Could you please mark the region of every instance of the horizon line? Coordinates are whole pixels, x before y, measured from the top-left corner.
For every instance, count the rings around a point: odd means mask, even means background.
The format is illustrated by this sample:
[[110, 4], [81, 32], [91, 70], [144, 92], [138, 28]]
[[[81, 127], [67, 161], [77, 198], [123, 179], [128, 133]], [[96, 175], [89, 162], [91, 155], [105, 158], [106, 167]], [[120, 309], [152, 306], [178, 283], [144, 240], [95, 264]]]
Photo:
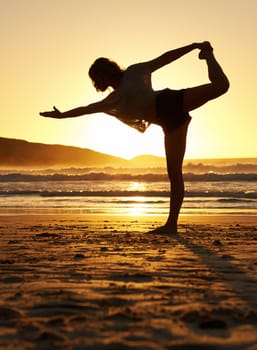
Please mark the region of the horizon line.
[[[145, 157], [149, 156], [158, 158], [166, 160], [165, 159], [165, 155], [162, 156], [160, 155], [149, 153], [141, 153], [128, 158], [126, 157], [111, 153], [104, 153], [104, 152], [97, 149], [89, 148], [75, 145], [60, 143], [49, 143], [37, 141], [30, 141], [26, 139], [19, 138], [13, 137], [8, 137], [0, 136], [0, 138], [5, 139], [19, 141], [24, 141], [24, 142], [40, 144], [48, 146], [59, 146], [70, 147], [95, 152], [113, 157], [119, 158], [128, 161], [132, 160], [138, 157]], [[184, 158], [185, 161], [196, 160], [223, 160], [244, 159], [257, 159], [257, 157], [251, 156], [224, 156], [220, 157], [195, 157], [191, 158], [187, 157]]]

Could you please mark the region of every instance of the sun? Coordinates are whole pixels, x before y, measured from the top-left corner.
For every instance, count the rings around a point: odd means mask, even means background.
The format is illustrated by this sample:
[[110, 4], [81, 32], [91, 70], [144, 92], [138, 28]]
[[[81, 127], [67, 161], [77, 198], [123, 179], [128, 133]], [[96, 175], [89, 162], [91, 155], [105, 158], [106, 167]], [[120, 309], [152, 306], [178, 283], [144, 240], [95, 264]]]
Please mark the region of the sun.
[[92, 149], [103, 153], [121, 157], [125, 159], [130, 159], [138, 155], [145, 154], [152, 154], [160, 156], [164, 156], [163, 135], [161, 129], [157, 126], [152, 125], [143, 133], [140, 132], [124, 124], [113, 117], [99, 114], [77, 122], [75, 128], [77, 129], [73, 133], [73, 138], [75, 134], [76, 145], [80, 147]]

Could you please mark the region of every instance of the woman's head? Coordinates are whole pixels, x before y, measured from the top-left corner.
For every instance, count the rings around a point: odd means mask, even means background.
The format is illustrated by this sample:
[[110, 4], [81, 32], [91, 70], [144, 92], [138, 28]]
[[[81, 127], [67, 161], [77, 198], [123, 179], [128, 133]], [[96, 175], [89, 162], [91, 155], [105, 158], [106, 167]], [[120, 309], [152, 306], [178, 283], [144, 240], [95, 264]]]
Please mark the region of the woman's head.
[[96, 60], [90, 68], [89, 71], [89, 75], [92, 80], [95, 87], [97, 91], [104, 91], [110, 86], [114, 87], [115, 88], [119, 82], [122, 76], [123, 71], [118, 65], [118, 64], [106, 58], [101, 57]]

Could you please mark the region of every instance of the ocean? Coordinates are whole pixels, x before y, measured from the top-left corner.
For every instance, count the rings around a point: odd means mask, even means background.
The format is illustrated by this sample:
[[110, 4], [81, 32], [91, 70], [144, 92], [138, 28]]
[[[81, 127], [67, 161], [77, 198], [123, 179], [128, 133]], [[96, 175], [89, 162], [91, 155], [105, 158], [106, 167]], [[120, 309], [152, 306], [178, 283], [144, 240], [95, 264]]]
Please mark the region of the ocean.
[[[111, 168], [97, 169], [71, 168], [67, 169], [51, 169], [31, 170], [3, 169], [0, 173], [0, 214], [46, 214], [53, 213], [123, 215], [141, 216], [146, 215], [167, 215], [169, 207], [169, 183], [165, 169], [154, 168], [146, 169], [115, 169]], [[184, 175], [185, 185], [185, 197], [181, 214], [194, 215], [204, 214], [209, 215], [257, 215], [257, 162], [250, 163], [223, 165], [190, 164], [186, 167]]]

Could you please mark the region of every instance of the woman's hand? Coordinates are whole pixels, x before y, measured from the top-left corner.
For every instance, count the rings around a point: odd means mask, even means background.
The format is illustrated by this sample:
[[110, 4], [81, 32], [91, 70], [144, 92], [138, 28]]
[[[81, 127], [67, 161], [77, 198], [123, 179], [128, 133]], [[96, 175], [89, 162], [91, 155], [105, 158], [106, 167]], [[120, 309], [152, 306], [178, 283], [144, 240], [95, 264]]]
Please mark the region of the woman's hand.
[[209, 41], [206, 41], [197, 43], [194, 44], [197, 49], [204, 50], [211, 50], [213, 49]]
[[206, 59], [212, 55], [213, 53], [213, 49], [210, 43], [211, 42], [206, 41], [204, 42], [202, 42], [199, 48], [200, 48], [199, 57], [199, 59], [204, 60], [202, 59]]
[[40, 112], [40, 114], [41, 116], [50, 118], [54, 118], [61, 119], [65, 117], [63, 115], [54, 105], [53, 110], [54, 111]]

